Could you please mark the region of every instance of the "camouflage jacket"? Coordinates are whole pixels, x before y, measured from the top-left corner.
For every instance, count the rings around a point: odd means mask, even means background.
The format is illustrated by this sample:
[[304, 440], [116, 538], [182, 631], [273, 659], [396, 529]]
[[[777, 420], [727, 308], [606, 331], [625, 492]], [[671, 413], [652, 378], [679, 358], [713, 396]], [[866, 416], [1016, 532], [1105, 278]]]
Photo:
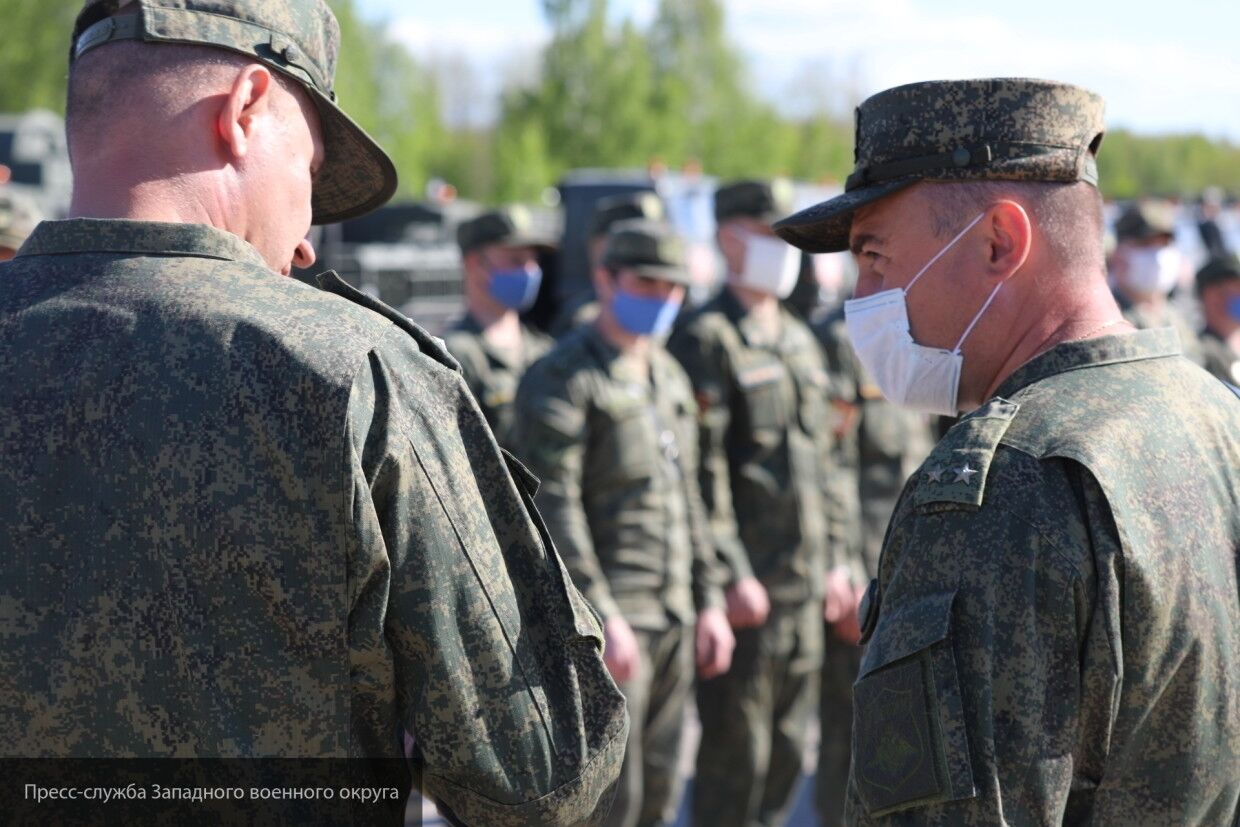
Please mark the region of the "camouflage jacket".
[[1174, 328], [1179, 336], [1183, 355], [1198, 365], [1204, 365], [1204, 356], [1197, 333], [1184, 313], [1169, 298], [1160, 310], [1154, 310], [1146, 306], [1135, 304], [1117, 289], [1114, 295], [1123, 312], [1125, 319], [1139, 330], [1163, 328]]
[[542, 481], [536, 502], [578, 586], [606, 618], [617, 613], [638, 629], [665, 629], [671, 620], [691, 625], [698, 610], [723, 606], [721, 586], [726, 574], [714, 550], [697, 481], [697, 432], [696, 407], [689, 382], [679, 365], [661, 346], [651, 348], [649, 373], [644, 376], [598, 333], [592, 324], [571, 331], [548, 356], [531, 367], [519, 388], [513, 444]]
[[854, 694], [854, 760], [848, 807], [852, 824], [979, 824], [1232, 825], [1240, 792], [1240, 606], [1237, 577], [1240, 531], [1240, 399], [1182, 356], [1173, 331], [1157, 330], [1061, 344], [1022, 367], [1002, 384], [996, 397], [953, 427], [903, 492], [883, 549], [880, 572], [863, 605], [866, 648]]
[[481, 328], [471, 315], [467, 314], [445, 331], [444, 338], [448, 350], [460, 365], [462, 373], [499, 441], [507, 448], [513, 420], [513, 403], [518, 385], [525, 369], [548, 351], [553, 343], [552, 339], [522, 324], [523, 351], [518, 355], [494, 346], [485, 337]]
[[414, 762], [425, 791], [467, 824], [528, 825], [594, 823], [594, 810], [618, 773], [628, 726], [623, 701], [602, 664], [600, 624], [569, 579], [529, 502], [528, 471], [507, 464], [448, 355], [421, 328], [327, 273], [319, 290], [270, 272], [249, 244], [208, 226], [73, 219], [41, 224], [14, 262], [0, 266], [0, 621], [0, 719], [6, 755], [101, 757], [399, 757], [402, 727], [415, 738]]
[[1234, 351], [1227, 341], [1210, 329], [1205, 329], [1200, 336], [1200, 340], [1204, 357], [1204, 367], [1212, 374], [1223, 381], [1240, 388], [1240, 353]]
[[830, 427], [829, 380], [819, 345], [806, 325], [783, 309], [779, 341], [769, 341], [728, 290], [683, 320], [668, 345], [691, 379], [699, 407], [701, 454], [701, 489], [710, 515], [715, 543], [731, 566], [732, 580], [754, 573], [764, 584], [775, 604], [793, 605], [820, 595], [824, 570], [834, 559], [827, 556], [847, 548], [845, 509], [831, 475], [833, 440]]

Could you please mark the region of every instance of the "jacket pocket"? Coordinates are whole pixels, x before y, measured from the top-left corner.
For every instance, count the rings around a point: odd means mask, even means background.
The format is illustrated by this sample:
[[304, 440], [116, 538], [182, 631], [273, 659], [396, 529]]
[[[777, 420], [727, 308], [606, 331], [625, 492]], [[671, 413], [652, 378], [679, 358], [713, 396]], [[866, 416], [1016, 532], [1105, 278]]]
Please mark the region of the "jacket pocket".
[[950, 629], [954, 591], [921, 596], [893, 608], [883, 604], [854, 687], [853, 776], [858, 795], [870, 816], [880, 816], [899, 810], [973, 797], [975, 793], [962, 700]]

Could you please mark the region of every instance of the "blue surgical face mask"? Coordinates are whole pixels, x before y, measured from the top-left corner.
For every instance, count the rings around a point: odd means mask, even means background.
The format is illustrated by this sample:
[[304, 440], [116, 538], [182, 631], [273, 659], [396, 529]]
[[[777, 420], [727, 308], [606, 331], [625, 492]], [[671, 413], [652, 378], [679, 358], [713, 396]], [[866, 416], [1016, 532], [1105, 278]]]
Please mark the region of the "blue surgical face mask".
[[621, 290], [617, 290], [612, 302], [612, 311], [619, 325], [632, 335], [661, 337], [669, 333], [682, 304], [681, 299], [643, 297]]
[[492, 298], [506, 308], [522, 312], [532, 307], [538, 295], [542, 280], [542, 271], [538, 264], [532, 262], [521, 268], [493, 269], [489, 271], [489, 292]]
[[1240, 294], [1230, 299], [1227, 305], [1228, 311], [1233, 320], [1240, 322]]

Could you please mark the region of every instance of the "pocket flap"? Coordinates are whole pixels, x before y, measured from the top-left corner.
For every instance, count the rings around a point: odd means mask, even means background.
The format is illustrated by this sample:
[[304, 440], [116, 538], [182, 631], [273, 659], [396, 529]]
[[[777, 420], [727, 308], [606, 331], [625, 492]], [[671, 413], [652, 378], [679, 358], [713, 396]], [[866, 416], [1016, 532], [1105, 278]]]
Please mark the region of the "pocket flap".
[[920, 596], [911, 602], [905, 602], [893, 608], [891, 601], [884, 596], [874, 634], [866, 649], [860, 674], [861, 676], [927, 648], [945, 639], [949, 634], [952, 607], [956, 590]]

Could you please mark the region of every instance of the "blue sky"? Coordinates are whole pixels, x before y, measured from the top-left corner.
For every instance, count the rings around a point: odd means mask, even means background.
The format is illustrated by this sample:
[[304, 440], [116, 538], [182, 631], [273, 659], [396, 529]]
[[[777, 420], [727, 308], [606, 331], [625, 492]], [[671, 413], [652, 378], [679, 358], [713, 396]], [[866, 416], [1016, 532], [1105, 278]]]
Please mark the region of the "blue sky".
[[[822, 100], [841, 105], [893, 85], [932, 78], [1001, 75], [1045, 77], [1079, 83], [1101, 93], [1108, 100], [1108, 123], [1147, 133], [1194, 131], [1240, 143], [1240, 4], [1223, 0], [1134, 1], [1036, 0], [982, 4], [972, 0], [726, 0], [731, 36], [747, 57], [757, 87], [791, 114], [804, 111]], [[365, 15], [388, 22], [391, 33], [423, 57], [469, 67], [481, 99], [533, 70], [535, 53], [549, 37], [538, 0], [359, 0]], [[616, 14], [649, 19], [657, 0], [613, 0]], [[468, 108], [467, 116], [486, 118], [486, 103]]]

